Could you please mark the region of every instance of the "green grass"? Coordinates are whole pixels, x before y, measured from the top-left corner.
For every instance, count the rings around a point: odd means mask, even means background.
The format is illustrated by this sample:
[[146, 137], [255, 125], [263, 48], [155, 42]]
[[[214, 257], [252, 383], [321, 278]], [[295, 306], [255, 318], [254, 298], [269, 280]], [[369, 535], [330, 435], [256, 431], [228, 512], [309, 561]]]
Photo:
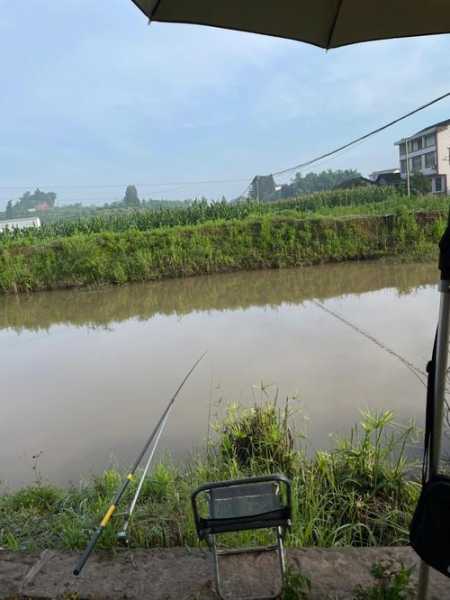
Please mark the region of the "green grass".
[[[175, 465], [169, 458], [155, 466], [150, 478], [145, 481], [130, 529], [132, 546], [148, 548], [158, 546], [166, 547], [198, 544], [192, 517], [190, 494], [197, 486], [206, 482], [283, 471], [291, 477], [293, 489], [293, 525], [287, 537], [287, 545], [293, 547], [400, 545], [408, 543], [408, 527], [421, 487], [407, 475], [412, 470], [406, 459], [406, 450], [414, 439], [414, 427], [395, 427], [391, 412], [365, 414], [361, 424], [354, 427], [346, 438], [337, 440], [333, 450], [312, 452], [304, 438], [295, 434], [290, 425], [291, 417], [288, 406], [280, 408], [275, 402], [266, 402], [250, 408], [231, 407], [223, 421], [217, 424], [214, 435], [204, 455], [194, 455], [185, 464]], [[100, 476], [69, 489], [60, 489], [42, 482], [0, 497], [0, 546], [14, 550], [61, 549], [81, 549], [86, 544], [93, 529], [98, 523], [122, 480], [122, 474], [115, 470], [108, 470]], [[131, 485], [126, 498], [101, 538], [99, 548], [116, 548], [115, 537], [123, 522], [121, 516], [137, 485], [136, 481]], [[260, 531], [254, 536], [242, 534], [246, 540], [267, 541], [266, 533]]]
[[310, 579], [299, 571], [288, 566], [283, 580], [283, 588], [281, 596], [281, 600], [306, 600], [310, 597], [311, 587], [311, 583]]
[[385, 256], [402, 256], [428, 258], [436, 252], [436, 244], [444, 229], [445, 221], [440, 213], [414, 213], [403, 208], [394, 215], [382, 217], [301, 218], [297, 216], [270, 214], [238, 220], [224, 220], [190, 226], [167, 227], [146, 231], [131, 229], [121, 232], [86, 233], [41, 240], [32, 238], [12, 238], [0, 248], [0, 291], [6, 293], [133, 282], [230, 271], [294, 266], [374, 258]]
[[366, 588], [360, 587], [355, 590], [354, 596], [354, 600], [411, 600], [416, 598], [416, 591], [411, 579], [413, 568], [407, 568], [403, 563], [394, 561], [382, 561], [373, 565], [372, 570], [372, 575], [376, 581], [373, 586]]

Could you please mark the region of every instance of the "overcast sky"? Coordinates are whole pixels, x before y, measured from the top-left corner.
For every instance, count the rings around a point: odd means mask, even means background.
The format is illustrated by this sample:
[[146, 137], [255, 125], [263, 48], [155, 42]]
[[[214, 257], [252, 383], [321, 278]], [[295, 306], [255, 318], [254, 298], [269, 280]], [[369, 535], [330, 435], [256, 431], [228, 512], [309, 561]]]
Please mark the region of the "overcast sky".
[[[245, 189], [246, 182], [187, 185], [147, 185], [198, 180], [249, 179], [255, 174], [264, 174], [301, 162], [341, 144], [450, 90], [450, 37], [445, 36], [372, 43], [326, 52], [305, 44], [249, 34], [182, 25], [148, 23], [130, 0], [14, 0], [0, 0], [0, 207], [35, 186], [57, 192], [59, 203], [77, 201], [101, 203], [121, 198], [126, 184], [135, 183], [142, 198], [185, 198], [203, 194], [210, 197], [235, 196]], [[394, 141], [434, 122], [450, 117], [449, 99], [315, 168], [356, 168], [365, 173], [397, 165]]]

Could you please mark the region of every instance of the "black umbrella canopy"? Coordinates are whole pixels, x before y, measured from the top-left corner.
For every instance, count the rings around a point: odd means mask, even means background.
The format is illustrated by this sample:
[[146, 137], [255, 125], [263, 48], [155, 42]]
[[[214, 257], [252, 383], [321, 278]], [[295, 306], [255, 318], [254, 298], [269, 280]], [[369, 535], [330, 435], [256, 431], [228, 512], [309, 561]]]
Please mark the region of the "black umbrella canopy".
[[306, 42], [327, 49], [366, 41], [444, 33], [450, 32], [450, 0], [253, 0], [132, 0], [152, 21], [197, 24], [257, 33]]

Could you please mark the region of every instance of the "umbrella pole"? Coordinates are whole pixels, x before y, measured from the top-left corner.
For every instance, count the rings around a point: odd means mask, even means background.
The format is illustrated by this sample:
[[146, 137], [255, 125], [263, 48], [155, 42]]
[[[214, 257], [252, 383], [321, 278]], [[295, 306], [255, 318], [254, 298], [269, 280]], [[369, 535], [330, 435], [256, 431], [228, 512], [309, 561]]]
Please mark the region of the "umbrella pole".
[[[434, 405], [432, 429], [431, 450], [429, 454], [429, 462], [428, 477], [438, 474], [441, 451], [441, 444], [443, 424], [443, 417], [448, 361], [448, 351], [450, 316], [450, 214], [449, 223], [439, 245], [440, 249], [439, 267], [441, 271], [440, 290], [440, 304], [436, 352], [435, 375]], [[429, 566], [422, 561], [420, 568], [418, 590], [418, 600], [425, 600], [427, 596], [429, 579]]]

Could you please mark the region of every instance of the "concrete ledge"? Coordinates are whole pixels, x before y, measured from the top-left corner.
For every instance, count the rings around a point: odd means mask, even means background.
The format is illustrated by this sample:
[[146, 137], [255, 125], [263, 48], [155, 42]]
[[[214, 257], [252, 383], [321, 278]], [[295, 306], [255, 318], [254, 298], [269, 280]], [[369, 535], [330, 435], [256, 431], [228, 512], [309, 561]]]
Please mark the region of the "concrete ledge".
[[[24, 598], [46, 600], [50, 599], [115, 600], [207, 600], [216, 598], [214, 593], [212, 564], [208, 551], [174, 548], [169, 549], [135, 550], [118, 550], [113, 553], [97, 552], [91, 558], [82, 575], [77, 578], [71, 574], [78, 553], [45, 551], [40, 554], [17, 553], [0, 551], [0, 598], [13, 600]], [[418, 565], [417, 557], [409, 547], [396, 548], [357, 548], [288, 550], [288, 559], [291, 565], [299, 569], [311, 578], [312, 586], [311, 599], [341, 600], [352, 598], [356, 585], [368, 586], [374, 583], [369, 571], [373, 563], [380, 560], [390, 558], [403, 561], [406, 565]], [[262, 553], [257, 555], [232, 557], [227, 558], [223, 571], [230, 598], [252, 593], [267, 593], [278, 586], [275, 557]], [[450, 580], [433, 571], [429, 599], [438, 600], [450, 599]]]

